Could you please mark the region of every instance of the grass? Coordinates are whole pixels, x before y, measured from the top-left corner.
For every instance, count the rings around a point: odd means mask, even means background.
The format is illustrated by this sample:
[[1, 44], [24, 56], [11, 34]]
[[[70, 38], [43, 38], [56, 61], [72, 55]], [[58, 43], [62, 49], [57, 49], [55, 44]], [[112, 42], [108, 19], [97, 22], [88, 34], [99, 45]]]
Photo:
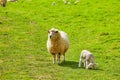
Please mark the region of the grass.
[[[0, 7], [0, 80], [119, 80], [120, 78], [120, 29], [120, 13], [119, 9], [120, 7], [119, 0], [99, 0], [101, 1], [95, 0], [82, 0], [76, 5], [73, 4], [74, 0], [70, 0], [71, 4], [67, 5], [63, 4], [62, 0], [56, 0], [56, 6], [51, 5], [53, 0], [19, 0], [18, 2], [12, 3], [8, 2], [6, 8]], [[47, 35], [47, 31], [53, 27], [64, 31], [68, 34], [70, 42], [70, 47], [66, 54], [66, 62], [59, 65], [57, 64], [52, 64], [52, 56], [47, 51], [46, 47]], [[86, 70], [83, 68], [77, 68], [79, 59], [80, 52], [84, 49], [90, 50], [95, 56], [95, 60], [98, 64], [97, 65], [97, 70]]]

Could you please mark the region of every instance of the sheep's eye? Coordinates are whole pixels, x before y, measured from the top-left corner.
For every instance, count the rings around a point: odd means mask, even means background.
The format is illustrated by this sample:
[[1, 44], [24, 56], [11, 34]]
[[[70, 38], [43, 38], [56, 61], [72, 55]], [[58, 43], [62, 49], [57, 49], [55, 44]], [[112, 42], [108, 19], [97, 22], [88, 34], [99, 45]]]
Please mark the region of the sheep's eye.
[[54, 32], [57, 33], [58, 33], [58, 31]]

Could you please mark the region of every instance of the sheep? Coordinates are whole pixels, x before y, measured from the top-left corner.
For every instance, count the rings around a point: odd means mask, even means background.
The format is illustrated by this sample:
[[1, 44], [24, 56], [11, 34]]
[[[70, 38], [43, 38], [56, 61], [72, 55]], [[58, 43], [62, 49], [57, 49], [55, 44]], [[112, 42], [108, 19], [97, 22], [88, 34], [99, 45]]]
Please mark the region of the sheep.
[[[62, 1], [66, 4], [70, 4], [69, 0], [64, 0]], [[77, 0], [74, 2], [76, 4], [81, 1], [79, 0]]]
[[81, 67], [82, 63], [84, 63], [84, 67], [87, 69], [95, 69], [96, 67], [96, 63], [94, 61], [94, 57], [92, 53], [90, 51], [86, 50], [82, 50], [80, 56], [79, 64], [78, 67]]
[[0, 0], [0, 2], [1, 6], [5, 7], [6, 5], [7, 0]]
[[56, 57], [58, 61], [58, 64], [60, 64], [60, 56], [63, 55], [64, 59], [63, 61], [65, 61], [65, 52], [68, 50], [69, 46], [69, 41], [66, 33], [62, 31], [58, 30], [54, 28], [51, 28], [48, 32], [47, 48], [48, 52], [52, 54], [53, 58], [53, 64], [57, 63], [56, 62]]

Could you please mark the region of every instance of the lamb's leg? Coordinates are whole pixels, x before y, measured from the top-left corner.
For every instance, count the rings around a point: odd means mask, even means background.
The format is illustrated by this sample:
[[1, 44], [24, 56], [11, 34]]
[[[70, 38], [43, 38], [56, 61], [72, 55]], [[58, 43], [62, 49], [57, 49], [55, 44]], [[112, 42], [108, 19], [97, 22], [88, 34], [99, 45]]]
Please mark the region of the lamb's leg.
[[86, 60], [86, 69], [88, 69], [89, 61]]
[[84, 66], [86, 69], [86, 61], [84, 61]]
[[81, 1], [79, 0], [77, 0], [74, 2], [76, 4]]
[[81, 67], [82, 65], [82, 59], [80, 58], [78, 67]]
[[66, 5], [68, 2], [68, 0], [63, 0], [63, 1]]
[[57, 63], [56, 62], [56, 56], [57, 55], [53, 54], [53, 64]]
[[82, 65], [83, 55], [82, 57], [82, 53], [81, 51], [79, 63], [78, 67], [81, 67]]

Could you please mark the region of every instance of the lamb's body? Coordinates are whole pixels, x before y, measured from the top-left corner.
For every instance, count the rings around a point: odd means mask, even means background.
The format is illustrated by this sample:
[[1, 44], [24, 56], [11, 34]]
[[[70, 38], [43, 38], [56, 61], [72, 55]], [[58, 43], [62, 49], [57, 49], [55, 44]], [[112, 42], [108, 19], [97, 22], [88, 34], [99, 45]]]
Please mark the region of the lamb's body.
[[7, 0], [7, 2], [16, 2], [18, 0]]
[[92, 53], [86, 50], [82, 50], [80, 57], [79, 64], [78, 68], [79, 67], [81, 67], [82, 63], [84, 63], [84, 67], [87, 69], [95, 69], [95, 65], [96, 65], [94, 61], [94, 57]]
[[56, 59], [56, 57], [57, 55], [58, 63], [60, 63], [60, 56], [63, 55], [64, 57], [64, 62], [65, 60], [65, 52], [68, 50], [69, 46], [69, 41], [66, 33], [62, 31], [59, 31], [53, 28], [50, 30], [49, 31], [48, 35], [47, 46], [48, 52], [52, 54], [54, 58], [53, 63], [55, 63]]
[[0, 0], [0, 2], [1, 6], [5, 7], [6, 5], [7, 0]]

